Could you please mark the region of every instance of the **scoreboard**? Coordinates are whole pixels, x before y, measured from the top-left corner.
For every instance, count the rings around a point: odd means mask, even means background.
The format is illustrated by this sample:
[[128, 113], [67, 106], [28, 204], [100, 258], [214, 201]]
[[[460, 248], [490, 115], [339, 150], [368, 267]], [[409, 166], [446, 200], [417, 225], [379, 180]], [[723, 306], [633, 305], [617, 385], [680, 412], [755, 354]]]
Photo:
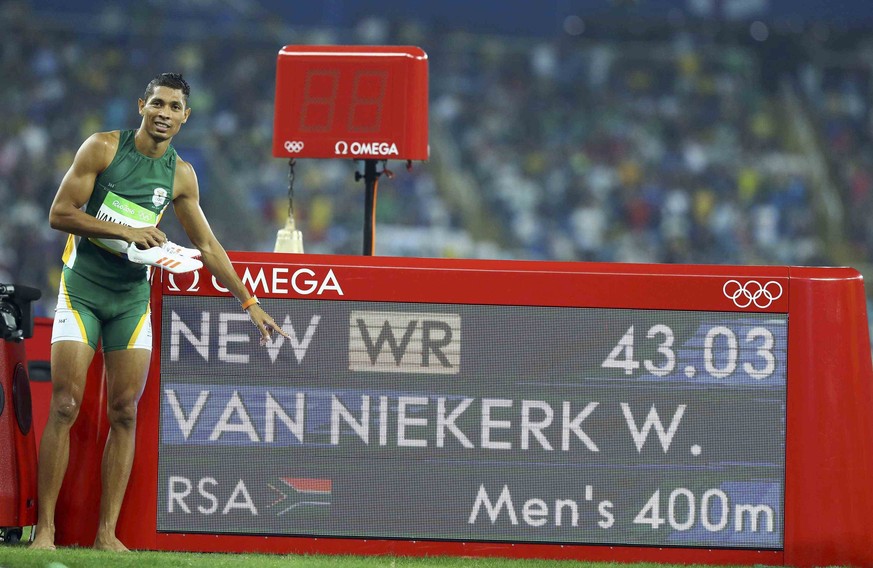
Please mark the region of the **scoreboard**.
[[853, 269], [827, 268], [643, 265], [230, 253], [238, 274], [289, 336], [259, 347], [256, 331], [231, 295], [207, 272], [164, 276], [154, 287], [152, 300], [155, 346], [150, 377], [140, 407], [136, 461], [119, 526], [119, 537], [131, 547], [168, 550], [498, 556], [596, 560], [793, 565], [872, 564], [873, 530], [865, 518], [873, 502], [871, 449], [873, 386], [862, 279]]
[[241, 318], [234, 299], [171, 296], [163, 303], [158, 529], [166, 532], [551, 542], [569, 544], [683, 545], [770, 548], [782, 546], [787, 317], [772, 314], [312, 300], [265, 300], [264, 306], [293, 335], [264, 350], [249, 339], [251, 324]]

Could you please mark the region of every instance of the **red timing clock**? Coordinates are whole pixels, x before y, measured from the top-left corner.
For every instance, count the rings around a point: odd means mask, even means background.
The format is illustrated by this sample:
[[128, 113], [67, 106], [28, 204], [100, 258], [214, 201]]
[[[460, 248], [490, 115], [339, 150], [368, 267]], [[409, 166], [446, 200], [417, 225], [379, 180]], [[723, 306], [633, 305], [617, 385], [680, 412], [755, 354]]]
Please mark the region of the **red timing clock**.
[[288, 158], [322, 158], [428, 160], [428, 76], [427, 55], [421, 48], [410, 46], [291, 46], [281, 48], [278, 54], [274, 122], [273, 156]]

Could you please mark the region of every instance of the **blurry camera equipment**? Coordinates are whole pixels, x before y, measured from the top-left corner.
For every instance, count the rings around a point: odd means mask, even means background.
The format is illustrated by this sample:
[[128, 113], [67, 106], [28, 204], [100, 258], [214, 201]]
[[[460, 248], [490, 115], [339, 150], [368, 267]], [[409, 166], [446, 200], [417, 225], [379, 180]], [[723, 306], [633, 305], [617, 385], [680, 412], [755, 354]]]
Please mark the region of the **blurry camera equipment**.
[[0, 284], [0, 340], [18, 342], [33, 336], [33, 326], [32, 303], [41, 297], [41, 291], [32, 287], [16, 284]]

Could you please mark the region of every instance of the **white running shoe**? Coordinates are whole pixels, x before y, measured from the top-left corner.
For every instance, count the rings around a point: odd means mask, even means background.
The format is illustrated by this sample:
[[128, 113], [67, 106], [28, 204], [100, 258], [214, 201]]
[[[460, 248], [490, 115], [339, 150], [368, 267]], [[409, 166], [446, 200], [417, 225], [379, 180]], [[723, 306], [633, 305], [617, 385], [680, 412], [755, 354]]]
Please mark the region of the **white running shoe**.
[[191, 258], [201, 258], [201, 252], [197, 249], [184, 247], [170, 241], [166, 241], [161, 247], [170, 254], [177, 254]]
[[130, 243], [127, 250], [127, 258], [132, 262], [153, 266], [179, 274], [197, 270], [203, 266], [202, 262], [194, 257], [200, 257], [200, 250], [184, 247], [168, 241], [161, 246], [143, 250], [138, 248], [135, 243]]

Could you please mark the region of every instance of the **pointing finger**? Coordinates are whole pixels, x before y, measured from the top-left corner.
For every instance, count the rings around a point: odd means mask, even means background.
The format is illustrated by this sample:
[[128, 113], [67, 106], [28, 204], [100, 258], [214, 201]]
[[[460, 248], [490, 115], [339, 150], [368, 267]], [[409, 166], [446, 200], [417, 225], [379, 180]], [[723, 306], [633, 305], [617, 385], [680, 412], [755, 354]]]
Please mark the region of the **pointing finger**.
[[265, 328], [270, 332], [275, 331], [286, 338], [290, 338], [289, 334], [287, 333], [271, 319], [268, 319], [265, 323]]

